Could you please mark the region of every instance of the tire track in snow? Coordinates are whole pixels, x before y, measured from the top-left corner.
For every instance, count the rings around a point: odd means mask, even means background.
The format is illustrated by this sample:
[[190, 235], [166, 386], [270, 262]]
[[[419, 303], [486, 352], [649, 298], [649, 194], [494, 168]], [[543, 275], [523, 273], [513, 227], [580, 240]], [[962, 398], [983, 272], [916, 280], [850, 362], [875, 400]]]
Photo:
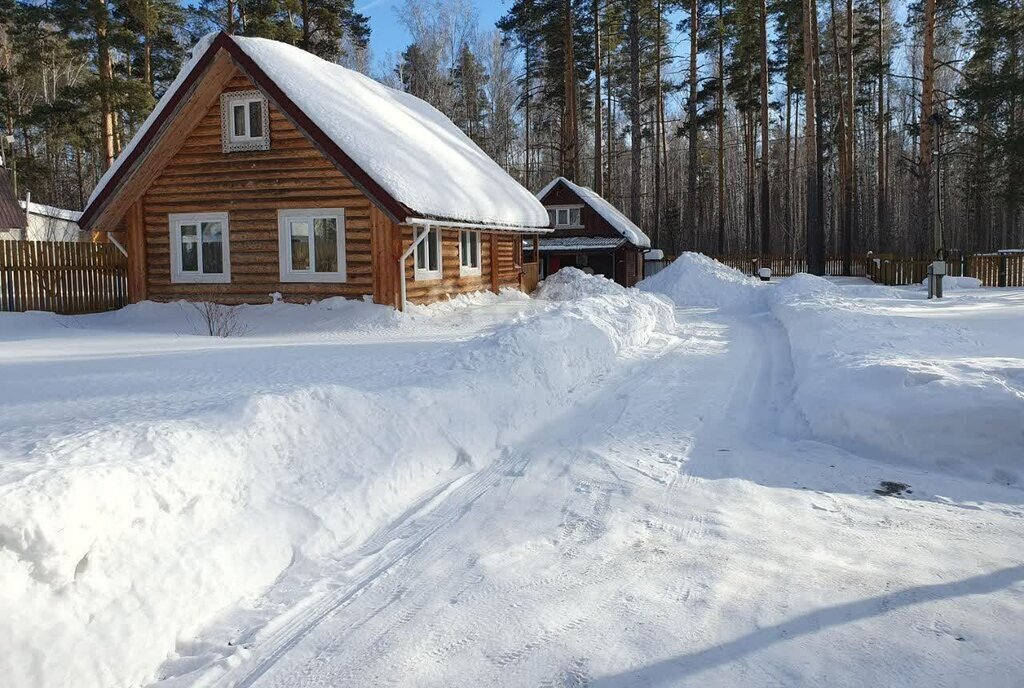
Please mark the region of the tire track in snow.
[[[378, 557], [369, 569], [350, 584], [327, 593], [278, 626], [268, 635], [257, 638], [259, 651], [255, 653], [255, 662], [246, 664], [242, 672], [229, 671], [215, 682], [215, 686], [251, 687], [275, 664], [318, 626], [333, 616], [349, 602], [377, 583], [391, 571], [402, 564], [437, 533], [466, 514], [476, 501], [498, 482], [523, 473], [528, 458], [513, 453], [506, 448], [500, 457], [489, 466], [465, 478], [457, 479], [452, 483], [463, 482], [452, 488], [450, 483], [419, 502], [395, 522], [367, 540], [352, 559], [353, 566], [369, 557]], [[430, 502], [438, 498], [447, 489], [451, 490], [435, 508], [422, 515], [417, 514]]]

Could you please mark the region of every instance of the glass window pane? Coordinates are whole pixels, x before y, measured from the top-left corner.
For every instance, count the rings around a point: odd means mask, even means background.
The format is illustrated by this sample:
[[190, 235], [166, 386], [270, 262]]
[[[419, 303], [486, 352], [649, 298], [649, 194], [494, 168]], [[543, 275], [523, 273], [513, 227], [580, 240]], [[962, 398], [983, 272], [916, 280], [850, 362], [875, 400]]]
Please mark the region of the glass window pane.
[[580, 225], [580, 208], [574, 208], [570, 210], [570, 224], [575, 225]]
[[202, 270], [204, 274], [219, 274], [223, 272], [223, 230], [221, 222], [204, 222], [201, 226], [202, 254]]
[[470, 264], [470, 259], [468, 241], [468, 237], [469, 233], [465, 231], [460, 231], [460, 262], [463, 267], [468, 267]]
[[308, 219], [297, 219], [289, 221], [289, 228], [291, 259], [291, 269], [297, 271], [306, 271], [310, 269], [309, 239], [310, 232]]
[[332, 217], [326, 218], [315, 218], [314, 223], [314, 236], [315, 272], [338, 272], [338, 242], [337, 219]]
[[258, 138], [263, 136], [262, 125], [262, 105], [261, 101], [250, 101], [248, 105], [249, 107], [249, 136]]
[[427, 249], [426, 244], [429, 239], [421, 242], [417, 245], [416, 252], [416, 269], [426, 269], [427, 261], [426, 257], [427, 253]]
[[549, 220], [550, 224], [555, 224], [556, 222], [556, 211], [554, 210], [548, 210]]
[[564, 225], [568, 224], [568, 211], [565, 209], [558, 209], [558, 225]]
[[472, 232], [470, 236], [471, 262], [471, 267], [477, 268], [480, 266], [479, 255], [479, 250], [480, 236], [478, 232]]
[[241, 104], [233, 105], [233, 135], [236, 137], [246, 137], [246, 110], [245, 106]]
[[438, 253], [439, 245], [439, 230], [431, 229], [430, 232], [430, 236], [427, 240], [429, 257], [428, 269], [431, 271], [438, 271], [439, 257]]
[[198, 234], [196, 225], [182, 225], [180, 228], [181, 236], [180, 255], [181, 263], [181, 270], [184, 272], [198, 272]]

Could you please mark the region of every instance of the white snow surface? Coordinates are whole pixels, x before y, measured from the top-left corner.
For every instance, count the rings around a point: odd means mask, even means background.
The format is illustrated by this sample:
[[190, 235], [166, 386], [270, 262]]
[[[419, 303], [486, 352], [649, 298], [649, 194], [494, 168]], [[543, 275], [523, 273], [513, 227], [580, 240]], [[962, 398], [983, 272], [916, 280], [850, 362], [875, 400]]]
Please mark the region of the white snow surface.
[[[947, 276], [943, 276], [943, 290], [956, 289], [973, 289], [981, 287], [983, 283], [981, 279], [967, 276]], [[921, 286], [927, 286], [928, 282], [928, 277], [921, 281]]]
[[[694, 256], [675, 269], [703, 303], [672, 309], [667, 299], [567, 269], [549, 277], [538, 296], [479, 294], [401, 313], [367, 303], [333, 299], [307, 306], [280, 303], [239, 309], [244, 337], [198, 337], [197, 313], [188, 305], [146, 303], [102, 315], [0, 314], [0, 672], [10, 686], [282, 687], [543, 685], [548, 686], [1017, 686], [1024, 671], [1024, 492], [1020, 485], [1024, 290], [971, 289], [929, 303], [918, 286], [894, 289], [800, 275], [749, 288], [728, 271]], [[875, 493], [883, 481], [904, 484], [892, 497]]]
[[767, 304], [762, 282], [735, 269], [724, 265], [702, 254], [684, 251], [675, 261], [653, 276], [641, 281], [637, 286], [640, 290], [663, 294], [673, 300], [677, 305], [685, 307], [712, 307], [729, 313], [748, 313], [763, 310]]
[[651, 243], [649, 237], [623, 213], [610, 202], [591, 189], [574, 183], [563, 177], [557, 177], [536, 194], [537, 199], [541, 199], [559, 182], [563, 183], [575, 193], [589, 206], [603, 218], [624, 237], [639, 248], [651, 248]]
[[280, 304], [242, 308], [247, 337], [220, 339], [192, 336], [200, 324], [188, 304], [143, 304], [101, 316], [62, 318], [45, 314], [2, 314], [0, 325], [6, 381], [0, 450], [0, 614], [0, 671], [13, 686], [108, 686], [144, 683], [176, 644], [220, 611], [261, 591], [297, 561], [321, 561], [344, 553], [425, 493], [497, 460], [502, 446], [563, 405], [674, 321], [667, 302], [621, 294], [558, 304], [465, 341], [431, 342], [439, 333], [486, 327], [487, 319], [461, 323], [459, 316], [487, 302], [521, 310], [543, 306], [513, 292], [502, 298], [480, 295], [399, 317], [392, 309], [339, 299], [311, 306]]
[[[231, 36], [234, 40], [311, 120], [391, 196], [420, 215], [476, 223], [545, 228], [550, 224], [544, 207], [526, 188], [519, 184], [441, 112], [419, 98], [388, 87], [360, 73], [322, 59], [296, 47], [268, 39]], [[205, 37], [193, 50], [193, 54], [139, 131], [101, 180], [90, 198], [90, 204], [132, 149], [213, 39], [213, 35]]]

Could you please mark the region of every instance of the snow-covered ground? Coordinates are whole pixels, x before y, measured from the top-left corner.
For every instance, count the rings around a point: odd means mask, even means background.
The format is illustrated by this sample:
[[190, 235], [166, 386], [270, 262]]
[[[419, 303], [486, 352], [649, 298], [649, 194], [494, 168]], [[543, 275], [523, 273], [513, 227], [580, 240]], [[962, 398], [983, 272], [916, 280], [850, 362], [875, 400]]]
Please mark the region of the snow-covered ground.
[[146, 304], [94, 317], [0, 314], [0, 672], [13, 686], [453, 686], [1020, 685], [1024, 658], [1024, 290], [962, 289], [936, 304], [918, 288], [893, 289], [799, 276], [764, 286], [689, 254], [634, 291], [568, 269], [548, 281], [537, 298], [480, 296], [399, 315], [373, 305], [335, 300], [314, 306], [278, 305], [242, 308], [243, 337], [197, 337], [200, 323], [189, 306]]

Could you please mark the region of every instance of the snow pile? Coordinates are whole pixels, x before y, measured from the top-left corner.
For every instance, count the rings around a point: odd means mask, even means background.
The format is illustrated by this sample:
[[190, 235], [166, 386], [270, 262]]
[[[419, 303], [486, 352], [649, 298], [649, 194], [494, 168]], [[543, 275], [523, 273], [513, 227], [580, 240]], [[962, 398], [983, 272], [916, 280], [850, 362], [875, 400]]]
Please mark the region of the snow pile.
[[[146, 391], [144, 374], [127, 403], [160, 409], [160, 421], [141, 416], [112, 418], [97, 426], [57, 426], [34, 437], [21, 428], [0, 443], [0, 619], [0, 672], [11, 686], [63, 685], [88, 686], [132, 685], [151, 680], [156, 666], [217, 613], [259, 593], [291, 565], [314, 565], [348, 551], [423, 495], [495, 460], [507, 445], [557, 416], [569, 402], [673, 323], [673, 312], [664, 301], [628, 289], [616, 293], [557, 303], [481, 336], [419, 358], [400, 384], [364, 390], [346, 384], [358, 371], [335, 366], [315, 367], [323, 346], [256, 346], [238, 351], [273, 390], [274, 362], [287, 357], [286, 369], [305, 369], [306, 385], [279, 392], [269, 391], [217, 404], [197, 415]], [[247, 312], [254, 328], [275, 329], [303, 307], [278, 304]], [[178, 383], [200, 397], [219, 386], [218, 379], [182, 374]], [[68, 328], [51, 318], [48, 323], [54, 337], [72, 337], [76, 351], [97, 334]], [[157, 366], [195, 339], [161, 336], [166, 353], [151, 359]], [[381, 375], [392, 367], [385, 338], [375, 348]], [[128, 320], [160, 310], [154, 303], [117, 316]], [[191, 368], [222, 349], [190, 351]], [[95, 370], [91, 384], [113, 383]], [[35, 343], [8, 342], [7, 353]], [[118, 397], [111, 391], [103, 402], [113, 408]], [[240, 347], [239, 339], [213, 341]]]
[[[981, 287], [983, 283], [981, 279], [965, 276], [944, 276], [942, 282], [944, 290], [976, 289]], [[928, 283], [928, 277], [921, 281], [921, 285], [927, 287]]]
[[536, 298], [553, 301], [572, 301], [592, 296], [603, 295], [621, 295], [625, 293], [626, 289], [614, 281], [599, 275], [590, 275], [575, 267], [566, 267], [544, 279], [534, 294]]
[[1019, 332], [1005, 316], [986, 321], [987, 310], [972, 312], [953, 303], [904, 298], [894, 299], [882, 288], [870, 299], [867, 286], [852, 293], [823, 279], [805, 274], [784, 280], [772, 292], [772, 312], [783, 325], [790, 344], [795, 378], [794, 397], [814, 437], [865, 454], [996, 482], [1019, 483], [1024, 477], [1024, 351]]
[[695, 307], [716, 308], [724, 312], [747, 313], [764, 310], [767, 306], [765, 294], [767, 288], [761, 282], [702, 254], [686, 252], [657, 274], [642, 281], [637, 285], [640, 290], [664, 294], [681, 307]]

